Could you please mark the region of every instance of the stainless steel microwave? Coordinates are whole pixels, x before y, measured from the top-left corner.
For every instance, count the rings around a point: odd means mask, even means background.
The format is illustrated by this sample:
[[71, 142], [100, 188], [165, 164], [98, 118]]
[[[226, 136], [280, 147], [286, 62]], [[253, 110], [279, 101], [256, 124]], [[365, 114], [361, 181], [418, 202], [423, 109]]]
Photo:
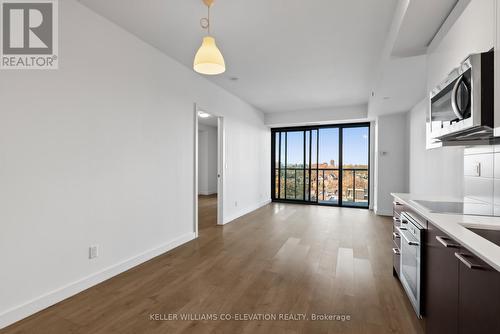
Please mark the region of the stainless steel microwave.
[[444, 142], [461, 141], [469, 141], [481, 139], [488, 139], [493, 137], [494, 117], [494, 51], [470, 55], [459, 67], [452, 71], [447, 79], [430, 93], [430, 114], [428, 118], [431, 139]]

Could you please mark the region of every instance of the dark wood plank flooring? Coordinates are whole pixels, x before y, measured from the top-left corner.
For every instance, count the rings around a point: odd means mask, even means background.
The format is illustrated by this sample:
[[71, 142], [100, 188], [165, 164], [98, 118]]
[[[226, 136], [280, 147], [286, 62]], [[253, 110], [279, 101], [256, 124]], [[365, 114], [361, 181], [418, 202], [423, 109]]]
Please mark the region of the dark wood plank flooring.
[[[94, 334], [133, 333], [382, 333], [422, 333], [421, 324], [417, 319], [399, 283], [392, 275], [391, 222], [390, 218], [378, 217], [368, 210], [285, 204], [270, 204], [225, 226], [216, 226], [216, 197], [200, 197], [200, 223], [199, 238], [0, 331], [0, 333], [90, 333]], [[254, 314], [262, 314], [331, 314], [350, 315], [350, 321], [314, 321], [310, 319], [297, 321], [220, 321], [201, 320], [185, 321], [150, 320], [150, 315], [187, 314], [198, 316], [205, 314]]]

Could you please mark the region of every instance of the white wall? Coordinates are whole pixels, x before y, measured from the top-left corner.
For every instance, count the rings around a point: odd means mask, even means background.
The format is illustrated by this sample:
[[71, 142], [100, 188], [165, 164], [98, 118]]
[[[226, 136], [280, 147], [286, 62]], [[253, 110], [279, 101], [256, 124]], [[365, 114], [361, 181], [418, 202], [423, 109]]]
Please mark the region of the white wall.
[[463, 197], [463, 147], [444, 147], [430, 150], [426, 150], [426, 133], [425, 129], [426, 121], [426, 116], [428, 112], [428, 102], [427, 98], [415, 106], [408, 114], [409, 144], [409, 191], [413, 194], [452, 197]]
[[200, 124], [199, 125], [198, 150], [198, 194], [203, 195], [209, 195], [217, 193], [217, 160], [218, 156], [217, 147], [217, 128]]
[[[445, 79], [449, 72], [460, 64], [469, 54], [481, 52], [490, 50], [495, 44], [495, 0], [461, 0], [440, 30], [431, 44], [428, 51], [427, 87], [428, 92]], [[426, 136], [425, 127], [428, 110], [428, 102], [427, 98], [414, 107], [408, 114], [409, 142], [409, 191], [415, 194], [461, 198], [464, 194], [464, 175], [464, 149], [460, 147], [443, 147], [430, 150], [426, 150]]]
[[[224, 220], [228, 221], [255, 208], [270, 199], [270, 132], [263, 122], [262, 113], [74, 1], [59, 1], [60, 33], [60, 69], [56, 71], [2, 71], [0, 78], [0, 218], [2, 230], [0, 234], [0, 327], [56, 302], [117, 273], [194, 237], [194, 102], [200, 103], [208, 110], [224, 116], [226, 141], [226, 187], [224, 195]], [[101, 250], [99, 258], [88, 261], [88, 246], [100, 244]]]
[[483, 215], [493, 215], [500, 216], [500, 145], [490, 145], [486, 146], [477, 146], [465, 148], [464, 153], [464, 200], [466, 203], [464, 207], [465, 212], [470, 212], [479, 213]]
[[376, 121], [376, 131], [375, 156], [376, 172], [374, 186], [375, 199], [374, 210], [376, 214], [392, 216], [392, 192], [408, 192], [408, 165], [407, 126], [406, 113], [399, 113], [389, 115], [379, 116]]
[[460, 0], [465, 5], [458, 5], [441, 29], [440, 33], [436, 37], [431, 44], [428, 51], [428, 69], [427, 73], [428, 91], [430, 91], [445, 79], [450, 72], [455, 68], [470, 54], [487, 51], [491, 49], [495, 46], [496, 17], [496, 9], [495, 0]]
[[302, 125], [310, 123], [330, 123], [334, 122], [336, 123], [362, 121], [366, 121], [368, 111], [366, 103], [361, 105], [357, 105], [340, 107], [323, 108], [317, 109], [300, 110], [288, 112], [278, 112], [265, 114], [265, 123], [272, 127], [285, 126]]

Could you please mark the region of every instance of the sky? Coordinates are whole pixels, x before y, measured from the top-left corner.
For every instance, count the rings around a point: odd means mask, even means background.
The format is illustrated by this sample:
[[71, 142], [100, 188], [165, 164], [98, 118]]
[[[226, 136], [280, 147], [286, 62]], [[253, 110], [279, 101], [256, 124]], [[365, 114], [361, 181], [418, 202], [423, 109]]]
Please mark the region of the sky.
[[[368, 165], [368, 137], [369, 131], [368, 127], [357, 127], [355, 128], [345, 128], [343, 131], [343, 141], [344, 151], [343, 164]], [[319, 163], [328, 162], [329, 164], [330, 160], [335, 160], [335, 164], [338, 165], [339, 157], [339, 128], [321, 128], [319, 131], [319, 140], [320, 144]], [[303, 131], [298, 132], [288, 132], [287, 138], [288, 146], [288, 164], [303, 164]], [[313, 135], [313, 154], [315, 151], [315, 140]]]

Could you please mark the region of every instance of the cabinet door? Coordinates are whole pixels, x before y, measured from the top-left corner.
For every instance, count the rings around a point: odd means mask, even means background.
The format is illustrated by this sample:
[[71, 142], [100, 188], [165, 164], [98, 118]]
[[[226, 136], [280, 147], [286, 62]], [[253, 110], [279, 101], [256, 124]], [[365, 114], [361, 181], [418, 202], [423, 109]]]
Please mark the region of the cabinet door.
[[406, 206], [398, 200], [396, 199], [394, 199], [393, 204], [393, 217], [399, 219], [402, 212], [406, 210], [405, 209]]
[[[392, 252], [393, 250], [393, 274], [394, 276], [399, 278], [400, 274], [400, 249], [396, 247], [393, 247]], [[395, 244], [394, 246], [396, 246]]]
[[459, 250], [459, 246], [428, 221], [428, 228], [426, 231], [425, 263], [424, 268], [425, 270], [423, 283], [424, 295], [424, 315], [426, 319], [426, 334], [440, 334], [457, 333], [458, 317], [458, 285], [459, 261], [453, 254]]
[[393, 229], [392, 227], [393, 241], [392, 249], [393, 255], [393, 275], [399, 278], [400, 272], [400, 260], [401, 238], [397, 229], [401, 224], [400, 215], [403, 205], [395, 201], [393, 204], [394, 211], [393, 216]]
[[459, 260], [459, 327], [459, 333], [467, 334], [470, 333], [478, 334], [485, 333], [500, 333], [500, 273], [495, 270], [466, 250], [462, 249], [456, 255]]

